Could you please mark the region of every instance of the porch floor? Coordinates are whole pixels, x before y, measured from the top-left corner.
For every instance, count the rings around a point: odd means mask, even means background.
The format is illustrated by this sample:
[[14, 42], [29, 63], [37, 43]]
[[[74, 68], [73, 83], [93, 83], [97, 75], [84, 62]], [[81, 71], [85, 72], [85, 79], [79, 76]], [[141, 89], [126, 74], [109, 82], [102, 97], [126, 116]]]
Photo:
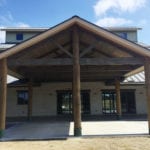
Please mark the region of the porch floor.
[[[67, 121], [53, 121], [55, 122], [50, 121], [46, 121], [42, 122], [38, 121], [33, 121], [29, 122], [25, 122], [17, 123], [15, 125], [11, 126], [7, 129], [5, 131], [4, 137], [0, 139], [0, 140], [4, 141], [11, 140], [33, 140], [48, 139], [52, 139], [73, 137], [73, 122]], [[116, 121], [112, 120], [114, 121], [83, 121], [82, 124], [82, 132], [83, 136], [109, 136], [132, 135], [148, 135], [148, 123], [147, 121], [139, 120], [140, 121], [134, 120], [122, 120]]]

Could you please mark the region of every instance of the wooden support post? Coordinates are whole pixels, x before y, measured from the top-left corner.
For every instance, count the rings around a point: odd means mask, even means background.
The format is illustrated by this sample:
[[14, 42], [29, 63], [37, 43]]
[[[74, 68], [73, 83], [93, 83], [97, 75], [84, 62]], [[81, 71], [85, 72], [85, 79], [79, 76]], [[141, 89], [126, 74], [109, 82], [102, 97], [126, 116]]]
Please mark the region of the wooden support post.
[[120, 119], [122, 115], [121, 105], [121, 101], [120, 90], [120, 82], [117, 78], [115, 82], [116, 94], [116, 105], [117, 115], [118, 119]]
[[6, 103], [7, 87], [7, 61], [6, 59], [2, 59], [1, 61], [0, 59], [0, 139], [3, 135], [3, 133], [5, 129], [6, 115]]
[[80, 68], [79, 57], [80, 59], [79, 52], [79, 37], [78, 32], [76, 26], [73, 30], [73, 106], [74, 122], [74, 136], [80, 136], [82, 135], [81, 126], [81, 106], [80, 89]]
[[145, 61], [144, 65], [145, 73], [145, 82], [146, 88], [147, 102], [147, 109], [148, 119], [148, 123], [149, 135], [150, 133], [150, 58], [146, 58]]
[[33, 89], [32, 82], [29, 82], [28, 85], [28, 97], [29, 95], [28, 99], [29, 97], [28, 102], [28, 120], [31, 121], [32, 115], [32, 107], [33, 99], [32, 101], [33, 97]]

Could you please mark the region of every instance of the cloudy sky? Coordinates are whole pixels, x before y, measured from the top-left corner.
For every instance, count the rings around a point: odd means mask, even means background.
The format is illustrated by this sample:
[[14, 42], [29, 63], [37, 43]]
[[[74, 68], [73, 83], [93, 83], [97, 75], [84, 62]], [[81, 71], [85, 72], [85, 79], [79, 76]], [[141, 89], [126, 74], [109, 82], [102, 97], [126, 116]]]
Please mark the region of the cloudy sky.
[[[139, 32], [139, 41], [143, 42], [150, 45], [150, 37], [149, 39], [150, 31], [150, 0], [54, 0], [56, 1], [48, 0], [0, 0], [0, 28], [9, 27], [50, 27], [55, 25], [75, 15], [77, 15], [88, 20], [89, 21], [94, 23], [100, 26], [106, 27], [107, 26], [129, 26], [140, 27], [144, 29]], [[4, 42], [5, 33], [0, 32], [0, 43]]]

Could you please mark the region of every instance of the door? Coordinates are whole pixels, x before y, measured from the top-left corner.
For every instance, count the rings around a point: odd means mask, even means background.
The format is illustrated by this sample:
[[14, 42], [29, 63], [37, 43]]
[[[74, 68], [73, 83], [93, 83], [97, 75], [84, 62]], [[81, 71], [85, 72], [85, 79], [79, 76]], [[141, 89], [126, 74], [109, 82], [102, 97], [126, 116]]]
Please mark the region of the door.
[[103, 114], [112, 114], [116, 113], [116, 95], [114, 91], [103, 91], [102, 94], [102, 110]]
[[121, 91], [121, 101], [122, 109], [122, 113], [127, 114], [135, 114], [136, 112], [135, 97], [135, 90], [123, 90], [125, 91]]
[[[135, 97], [135, 90], [121, 90], [121, 103], [122, 113], [125, 114], [135, 114], [136, 112]], [[114, 90], [105, 90], [103, 91], [102, 92], [102, 110], [103, 114], [113, 114], [117, 113], [116, 108], [116, 94]]]
[[[70, 91], [57, 91], [57, 113], [60, 114], [72, 114], [73, 107], [72, 104], [72, 92]], [[81, 91], [81, 110], [82, 114], [90, 114], [90, 91], [86, 90], [82, 90], [84, 91]]]

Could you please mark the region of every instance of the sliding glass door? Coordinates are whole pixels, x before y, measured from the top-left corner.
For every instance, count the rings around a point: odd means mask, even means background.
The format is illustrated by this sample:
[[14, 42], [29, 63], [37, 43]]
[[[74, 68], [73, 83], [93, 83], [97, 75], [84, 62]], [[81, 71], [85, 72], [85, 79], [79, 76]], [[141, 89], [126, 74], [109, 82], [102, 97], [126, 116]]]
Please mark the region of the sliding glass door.
[[[72, 98], [72, 92], [70, 91], [57, 91], [57, 113], [60, 114], [72, 114], [73, 109]], [[86, 90], [82, 90], [84, 91], [81, 91], [81, 108], [82, 114], [90, 114], [90, 91]]]

